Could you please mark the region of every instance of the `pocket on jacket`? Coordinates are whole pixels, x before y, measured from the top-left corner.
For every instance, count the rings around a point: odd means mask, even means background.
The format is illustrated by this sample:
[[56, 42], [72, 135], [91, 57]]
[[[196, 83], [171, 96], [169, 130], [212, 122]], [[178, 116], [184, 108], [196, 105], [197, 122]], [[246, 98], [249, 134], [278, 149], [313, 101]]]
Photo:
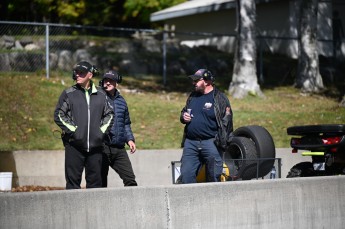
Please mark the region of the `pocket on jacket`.
[[104, 142], [105, 134], [100, 130], [102, 129], [98, 128], [96, 134], [93, 136], [95, 136], [94, 143], [94, 147], [102, 146], [103, 144], [103, 140]]
[[83, 133], [81, 133], [81, 130], [80, 132], [78, 127], [73, 134], [72, 134], [70, 138], [70, 142], [74, 144], [72, 145], [79, 146], [83, 145], [83, 143], [85, 140], [83, 137]]

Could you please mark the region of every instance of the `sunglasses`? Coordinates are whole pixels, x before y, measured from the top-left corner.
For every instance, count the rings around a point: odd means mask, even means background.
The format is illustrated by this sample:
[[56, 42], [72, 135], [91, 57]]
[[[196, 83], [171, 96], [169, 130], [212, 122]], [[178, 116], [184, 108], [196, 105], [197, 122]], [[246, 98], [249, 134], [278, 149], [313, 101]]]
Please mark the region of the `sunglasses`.
[[197, 83], [202, 80], [205, 80], [202, 78], [194, 80], [193, 79], [193, 83]]
[[78, 75], [80, 77], [84, 78], [87, 74], [87, 72], [83, 71], [74, 70], [74, 75]]

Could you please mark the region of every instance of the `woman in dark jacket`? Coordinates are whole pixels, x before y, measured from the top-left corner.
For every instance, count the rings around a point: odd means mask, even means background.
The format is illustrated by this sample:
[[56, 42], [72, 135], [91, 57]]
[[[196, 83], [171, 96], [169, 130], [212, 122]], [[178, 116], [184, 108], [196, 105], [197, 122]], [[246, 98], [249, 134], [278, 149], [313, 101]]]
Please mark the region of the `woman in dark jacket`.
[[107, 178], [110, 165], [113, 169], [118, 173], [124, 184], [124, 186], [137, 186], [133, 169], [125, 148], [125, 144], [128, 144], [130, 149], [130, 153], [134, 153], [136, 150], [135, 140], [131, 128], [131, 123], [127, 104], [124, 98], [122, 97], [117, 89], [117, 84], [121, 82], [122, 78], [116, 71], [110, 70], [104, 74], [103, 78], [100, 82], [100, 84], [106, 92], [109, 104], [113, 107], [115, 115], [114, 122], [109, 134], [105, 140], [105, 160], [103, 160], [102, 179], [103, 187], [107, 187]]

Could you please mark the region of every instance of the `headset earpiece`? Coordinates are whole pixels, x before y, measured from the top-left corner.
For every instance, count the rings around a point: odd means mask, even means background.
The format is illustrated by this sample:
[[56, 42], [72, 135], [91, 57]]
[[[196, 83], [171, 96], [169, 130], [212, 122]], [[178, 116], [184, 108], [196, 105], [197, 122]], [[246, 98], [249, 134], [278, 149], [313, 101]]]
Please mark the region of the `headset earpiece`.
[[106, 88], [104, 86], [104, 79], [103, 79], [99, 81], [99, 87], [104, 88], [102, 89]]
[[209, 71], [208, 70], [209, 74], [209, 78], [213, 83], [215, 80], [215, 79], [214, 75]]
[[95, 76], [98, 76], [100, 72], [99, 71], [95, 66], [92, 66], [91, 70], [89, 71], [93, 73], [92, 74]]
[[72, 78], [74, 81], [78, 79], [77, 78], [75, 70], [73, 70], [72, 73]]
[[122, 75], [119, 75], [118, 73], [117, 77], [117, 81], [116, 79], [117, 83], [121, 83], [122, 81]]
[[212, 71], [207, 70], [203, 73], [203, 77], [206, 81], [207, 80], [214, 82], [215, 78], [211, 72]]

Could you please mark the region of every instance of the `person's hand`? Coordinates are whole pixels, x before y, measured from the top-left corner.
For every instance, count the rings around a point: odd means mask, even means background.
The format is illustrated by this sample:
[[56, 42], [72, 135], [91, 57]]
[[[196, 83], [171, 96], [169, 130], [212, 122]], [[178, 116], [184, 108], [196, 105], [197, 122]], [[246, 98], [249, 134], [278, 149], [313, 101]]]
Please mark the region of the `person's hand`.
[[190, 122], [192, 118], [190, 114], [188, 112], [184, 112], [183, 117], [184, 122], [186, 123]]
[[230, 115], [231, 113], [231, 108], [230, 107], [226, 107], [226, 115]]
[[130, 140], [128, 143], [128, 145], [130, 149], [130, 153], [133, 154], [136, 150], [136, 146], [134, 142], [135, 141]]

